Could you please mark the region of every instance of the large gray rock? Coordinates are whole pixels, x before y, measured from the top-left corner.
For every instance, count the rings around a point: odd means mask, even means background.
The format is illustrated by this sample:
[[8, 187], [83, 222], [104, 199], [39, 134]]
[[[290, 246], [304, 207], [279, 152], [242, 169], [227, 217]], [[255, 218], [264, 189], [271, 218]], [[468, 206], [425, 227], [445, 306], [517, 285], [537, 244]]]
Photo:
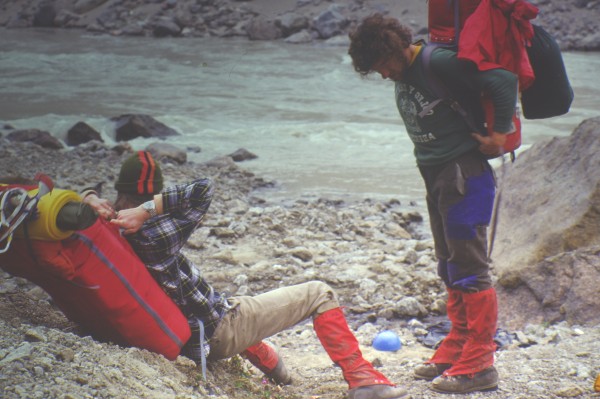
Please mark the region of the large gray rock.
[[53, 149], [60, 149], [64, 148], [63, 144], [55, 137], [51, 135], [48, 131], [44, 131], [39, 129], [26, 129], [20, 130], [13, 131], [6, 136], [8, 140], [16, 142], [31, 142], [36, 144], [44, 148]]
[[249, 39], [254, 40], [273, 40], [278, 39], [282, 37], [282, 33], [280, 28], [279, 28], [274, 20], [269, 19], [262, 17], [257, 17], [250, 20], [246, 27], [246, 31]]
[[341, 13], [336, 5], [333, 5], [313, 19], [313, 27], [319, 34], [322, 39], [328, 39], [336, 35], [343, 33], [345, 28], [349, 25], [349, 20]]
[[167, 17], [161, 17], [156, 20], [152, 25], [152, 31], [154, 37], [169, 37], [167, 36], [175, 37], [180, 36], [182, 28], [171, 18]]
[[285, 14], [276, 18], [275, 23], [281, 30], [284, 36], [287, 37], [291, 35], [309, 27], [309, 22], [308, 17], [304, 16], [295, 12], [289, 12]]
[[168, 143], [160, 142], [156, 142], [147, 146], [145, 150], [151, 153], [154, 158], [159, 161], [170, 162], [177, 164], [185, 164], [187, 161], [187, 155], [186, 151]]
[[72, 146], [76, 146], [94, 140], [101, 142], [105, 142], [102, 138], [100, 133], [90, 126], [83, 121], [79, 121], [72, 127], [68, 130], [67, 135], [66, 141], [67, 145]]
[[600, 324], [600, 296], [597, 289], [600, 278], [600, 263], [597, 258], [600, 248], [600, 118], [592, 118], [581, 123], [569, 137], [557, 138], [536, 144], [519, 156], [514, 164], [508, 166], [500, 175], [501, 200], [494, 251], [492, 255], [494, 268], [498, 277], [498, 292], [500, 304], [500, 321], [517, 328], [528, 322], [550, 322], [561, 320], [583, 324]]
[[148, 115], [140, 114], [126, 114], [111, 118], [111, 120], [116, 122], [115, 137], [116, 141], [126, 141], [134, 139], [138, 137], [143, 137], [147, 138], [152, 137], [163, 138], [175, 135], [180, 135], [177, 131], [167, 126]]

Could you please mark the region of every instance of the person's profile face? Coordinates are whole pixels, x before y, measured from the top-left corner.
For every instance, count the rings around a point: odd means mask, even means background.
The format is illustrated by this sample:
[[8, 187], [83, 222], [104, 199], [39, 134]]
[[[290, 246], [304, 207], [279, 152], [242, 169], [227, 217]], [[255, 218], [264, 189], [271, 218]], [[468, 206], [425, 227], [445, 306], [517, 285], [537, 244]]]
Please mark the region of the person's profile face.
[[405, 58], [403, 54], [399, 54], [381, 60], [373, 66], [373, 71], [379, 73], [383, 79], [389, 79], [393, 81], [399, 81], [402, 79], [404, 70], [406, 69], [407, 64]]

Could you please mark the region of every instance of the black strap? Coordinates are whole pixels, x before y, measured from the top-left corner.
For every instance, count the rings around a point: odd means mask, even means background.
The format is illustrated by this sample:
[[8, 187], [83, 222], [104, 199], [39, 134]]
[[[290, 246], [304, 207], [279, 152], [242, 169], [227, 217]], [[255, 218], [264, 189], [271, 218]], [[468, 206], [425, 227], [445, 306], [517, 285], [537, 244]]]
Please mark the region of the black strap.
[[450, 47], [438, 44], [426, 44], [423, 50], [422, 62], [426, 78], [430, 87], [438, 98], [438, 99], [432, 102], [419, 113], [419, 117], [423, 117], [436, 106], [443, 101], [449, 104], [451, 108], [460, 114], [470, 128], [479, 133], [479, 130], [471, 114], [451, 95], [450, 91], [438, 76], [432, 72], [430, 64], [431, 62], [431, 56], [434, 50], [441, 47], [446, 48], [450, 48]]
[[454, 34], [455, 34], [454, 43], [457, 47], [459, 40], [461, 27], [460, 26], [460, 15], [459, 1], [457, 0], [448, 0], [454, 3], [454, 29], [455, 27]]

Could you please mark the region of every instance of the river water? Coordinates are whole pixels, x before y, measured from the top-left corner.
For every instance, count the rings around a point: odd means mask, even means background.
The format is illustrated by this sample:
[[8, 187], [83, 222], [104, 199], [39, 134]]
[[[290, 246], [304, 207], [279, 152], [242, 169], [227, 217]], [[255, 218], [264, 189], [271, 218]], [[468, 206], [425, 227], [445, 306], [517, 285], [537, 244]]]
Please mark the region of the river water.
[[[200, 146], [202, 151], [188, 154], [189, 160], [201, 162], [245, 148], [260, 158], [241, 164], [262, 177], [278, 181], [278, 188], [269, 193], [273, 200], [324, 196], [352, 200], [363, 198], [397, 198], [402, 201], [421, 200], [424, 192], [414, 161], [411, 144], [395, 107], [392, 83], [376, 77], [361, 78], [352, 68], [345, 46], [304, 45], [222, 38], [169, 39], [99, 36], [79, 31], [26, 29], [22, 30], [0, 30], [0, 123], [7, 123], [18, 129], [40, 128], [64, 140], [69, 128], [81, 120], [99, 130], [108, 144], [114, 144], [114, 127], [108, 118], [126, 113], [142, 113], [150, 115], [181, 133], [168, 141], [178, 147]], [[577, 97], [568, 115], [537, 121], [524, 121], [523, 132], [524, 150], [536, 141], [553, 136], [567, 136], [584, 119], [599, 115], [600, 93], [600, 53], [564, 53], [564, 60]], [[143, 149], [152, 140], [136, 139], [130, 143], [136, 149]]]

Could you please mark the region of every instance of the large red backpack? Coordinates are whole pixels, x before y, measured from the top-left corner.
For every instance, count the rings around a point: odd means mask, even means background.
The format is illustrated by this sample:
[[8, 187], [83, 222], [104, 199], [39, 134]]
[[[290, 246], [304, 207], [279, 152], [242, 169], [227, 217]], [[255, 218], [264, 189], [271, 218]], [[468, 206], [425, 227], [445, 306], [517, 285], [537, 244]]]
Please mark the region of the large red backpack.
[[0, 267], [13, 275], [25, 278], [44, 289], [69, 319], [77, 323], [98, 340], [129, 346], [133, 346], [159, 353], [172, 360], [176, 358], [191, 335], [187, 320], [175, 303], [165, 294], [115, 226], [99, 219], [90, 228], [73, 233], [69, 238], [59, 241], [46, 241], [15, 237], [9, 250], [0, 256]]
[[[568, 112], [574, 98], [574, 94], [567, 75], [559, 45], [553, 37], [540, 26], [526, 23], [537, 15], [538, 9], [525, 0], [428, 0], [429, 42], [436, 45], [453, 46], [459, 51], [459, 58], [465, 56], [481, 67], [480, 61], [491, 56], [493, 62], [505, 66], [503, 60], [513, 63], [515, 57], [510, 52], [492, 55], [496, 49], [505, 47], [500, 45], [486, 48], [480, 45], [479, 30], [469, 31], [474, 26], [493, 26], [498, 29], [501, 37], [517, 39], [512, 44], [514, 50], [524, 39], [525, 45], [524, 53], [518, 56], [523, 60], [515, 65], [516, 69], [506, 68], [518, 74], [521, 85], [521, 107], [525, 119], [542, 119], [562, 115]], [[507, 19], [498, 25], [498, 20], [472, 20], [487, 14], [487, 9], [504, 14]], [[459, 36], [464, 27], [468, 37]], [[505, 45], [511, 41], [502, 39]]]
[[450, 44], [456, 44], [456, 39], [467, 18], [472, 14], [481, 2], [481, 0], [463, 0], [459, 1], [451, 0], [428, 0], [428, 19], [429, 41], [433, 43]]

